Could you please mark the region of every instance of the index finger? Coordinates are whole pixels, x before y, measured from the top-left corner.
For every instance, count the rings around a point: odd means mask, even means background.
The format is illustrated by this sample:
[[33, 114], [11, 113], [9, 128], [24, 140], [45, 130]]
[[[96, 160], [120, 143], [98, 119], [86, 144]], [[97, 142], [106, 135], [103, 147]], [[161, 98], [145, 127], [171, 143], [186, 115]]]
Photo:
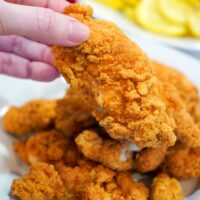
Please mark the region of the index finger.
[[8, 2], [18, 4], [33, 6], [48, 8], [49, 8], [57, 12], [63, 12], [65, 8], [69, 3], [65, 0], [5, 0]]

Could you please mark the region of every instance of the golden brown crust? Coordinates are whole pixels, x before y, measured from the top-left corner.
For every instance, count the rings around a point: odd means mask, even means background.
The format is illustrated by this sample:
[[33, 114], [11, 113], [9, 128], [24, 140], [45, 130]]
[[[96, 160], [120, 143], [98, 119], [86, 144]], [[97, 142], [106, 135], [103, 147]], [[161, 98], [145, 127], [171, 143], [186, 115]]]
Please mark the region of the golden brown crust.
[[137, 154], [135, 162], [137, 171], [143, 173], [155, 170], [158, 168], [163, 161], [165, 157], [167, 149], [164, 147], [160, 147], [158, 148], [149, 148], [145, 149]]
[[177, 139], [186, 145], [190, 147], [199, 147], [200, 145], [200, 130], [197, 124], [195, 124], [194, 120], [187, 110], [185, 104], [181, 98], [180, 97], [175, 87], [172, 85], [168, 83], [161, 83], [157, 86], [159, 87], [160, 95], [163, 100], [167, 106], [167, 110], [170, 116], [171, 115], [174, 119], [176, 124], [175, 133], [177, 137]]
[[43, 162], [47, 163], [54, 164], [61, 162], [63, 162], [69, 165], [75, 165], [82, 156], [80, 154], [77, 148], [73, 143], [73, 141], [69, 141], [62, 133], [55, 130], [51, 130], [51, 131], [44, 132], [40, 132], [32, 136], [25, 141], [20, 141], [16, 142], [15, 146], [15, 150], [17, 154], [22, 161], [27, 164], [31, 164], [32, 165], [38, 162]]
[[21, 200], [64, 200], [64, 186], [60, 177], [58, 174], [58, 172], [54, 169], [53, 165], [49, 165], [45, 163], [37, 163], [36, 165], [32, 166], [29, 172], [21, 178], [14, 180], [12, 184], [12, 189], [11, 194]]
[[94, 200], [92, 199], [99, 200], [117, 200], [121, 199], [126, 200], [147, 200], [148, 198], [148, 189], [141, 183], [136, 183], [132, 178], [131, 174], [122, 172], [116, 175], [116, 181], [113, 180], [103, 185], [97, 184], [92, 183], [87, 185], [84, 195], [84, 199], [87, 200]]
[[111, 169], [121, 171], [128, 170], [133, 168], [133, 157], [132, 153], [128, 148], [128, 144], [126, 143], [115, 141], [111, 139], [104, 139], [97, 134], [98, 133], [93, 130], [86, 130], [81, 133], [78, 136], [75, 140], [76, 143], [82, 153], [88, 158], [92, 160], [100, 163]]
[[158, 175], [153, 179], [153, 182], [151, 186], [150, 195], [150, 199], [153, 200], [182, 200], [184, 199], [184, 195], [180, 185], [178, 181], [174, 178], [170, 178], [167, 174], [163, 173]]
[[196, 177], [200, 177], [200, 148], [189, 148], [179, 144], [176, 145], [176, 146], [169, 148], [168, 152], [162, 165], [162, 170], [167, 173], [168, 173], [173, 176], [180, 179], [187, 179]]
[[158, 77], [158, 79], [166, 83], [171, 83], [177, 90], [181, 98], [185, 103], [186, 106], [189, 113], [192, 114], [196, 106], [196, 104], [199, 104], [199, 97], [197, 89], [191, 81], [183, 74], [177, 70], [169, 66], [153, 61], [154, 65], [157, 77]]
[[90, 7], [77, 5], [70, 5], [66, 8], [65, 13], [79, 20], [89, 26], [90, 30], [90, 38], [85, 42], [77, 47], [68, 48], [66, 47], [54, 47], [53, 50], [56, 60], [55, 64], [59, 70], [74, 89], [78, 89], [92, 108], [92, 113], [99, 122], [106, 130], [113, 139], [124, 139], [135, 143], [141, 147], [157, 147], [162, 145], [167, 146], [172, 146], [176, 140], [175, 134], [173, 133], [174, 125], [173, 119], [166, 112], [166, 107], [162, 100], [158, 97], [158, 91], [155, 84], [157, 80], [153, 71], [151, 61], [140, 49], [136, 44], [131, 41], [112, 23], [91, 18], [92, 11]]
[[66, 96], [64, 98], [57, 101], [56, 114], [55, 126], [58, 130], [62, 131], [65, 135], [69, 137], [74, 134], [80, 133], [83, 129], [88, 128], [93, 126], [97, 123], [95, 119], [91, 114], [90, 108], [84, 103], [84, 99], [82, 97], [79, 93], [80, 92], [70, 89], [69, 89]]
[[55, 113], [56, 101], [46, 100], [33, 100], [20, 107], [11, 107], [8, 111], [3, 118], [3, 128], [8, 132], [13, 134], [17, 136], [21, 136], [27, 133], [29, 133], [35, 131], [39, 131], [48, 128], [53, 122], [55, 118]]

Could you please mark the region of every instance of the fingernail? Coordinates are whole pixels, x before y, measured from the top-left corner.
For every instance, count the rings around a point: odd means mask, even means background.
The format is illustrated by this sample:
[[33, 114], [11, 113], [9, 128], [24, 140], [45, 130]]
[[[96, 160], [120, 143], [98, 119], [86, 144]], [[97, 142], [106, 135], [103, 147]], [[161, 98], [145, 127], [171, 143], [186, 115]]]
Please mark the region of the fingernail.
[[75, 43], [79, 44], [85, 41], [89, 36], [89, 28], [85, 25], [80, 23], [80, 22], [73, 20], [75, 21], [71, 21], [72, 26], [72, 30], [70, 35], [68, 39], [72, 42]]

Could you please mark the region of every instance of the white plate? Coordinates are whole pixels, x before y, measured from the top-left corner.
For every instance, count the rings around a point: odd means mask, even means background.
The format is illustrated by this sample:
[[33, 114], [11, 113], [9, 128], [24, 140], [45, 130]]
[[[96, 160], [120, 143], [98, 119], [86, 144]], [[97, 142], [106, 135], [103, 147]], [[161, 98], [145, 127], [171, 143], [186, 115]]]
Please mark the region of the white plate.
[[[61, 97], [64, 93], [67, 86], [65, 82], [61, 78], [55, 81], [50, 83], [41, 83], [30, 81], [11, 78], [4, 76], [0, 76], [0, 113], [2, 116], [7, 104], [19, 105], [31, 99], [38, 98], [56, 98]], [[200, 81], [199, 77], [200, 73], [200, 62], [192, 57], [174, 50], [154, 44], [148, 42], [134, 37], [130, 36], [130, 38], [137, 42], [150, 57], [156, 60], [173, 66], [181, 71], [187, 75], [196, 85], [200, 90]], [[14, 139], [9, 136], [2, 130], [0, 124], [0, 200], [9, 200], [8, 193], [11, 182], [16, 176], [15, 172], [21, 174], [24, 170], [16, 160], [16, 158], [12, 149], [12, 142]], [[188, 200], [200, 200], [200, 190], [187, 199]]]
[[199, 57], [200, 55], [200, 39], [190, 38], [176, 38], [164, 36], [162, 35], [147, 31], [145, 29], [141, 28], [129, 20], [120, 13], [104, 5], [94, 1], [95, 0], [80, 0], [80, 2], [89, 4], [90, 5], [94, 8], [94, 16], [98, 18], [107, 20], [111, 21], [115, 23], [124, 30], [126, 30], [130, 31], [133, 35], [140, 36], [147, 39], [153, 40], [156, 42], [161, 42], [167, 45], [168, 45], [184, 50], [188, 51], [195, 54], [195, 53], [199, 53]]

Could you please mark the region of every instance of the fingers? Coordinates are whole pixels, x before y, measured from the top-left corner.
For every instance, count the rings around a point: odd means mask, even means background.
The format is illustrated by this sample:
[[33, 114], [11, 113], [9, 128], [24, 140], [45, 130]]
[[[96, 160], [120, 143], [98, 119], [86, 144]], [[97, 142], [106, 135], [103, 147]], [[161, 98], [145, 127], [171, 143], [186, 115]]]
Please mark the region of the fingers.
[[5, 52], [16, 54], [29, 60], [36, 61], [38, 61], [50, 64], [52, 65], [53, 63], [53, 55], [49, 46], [39, 43], [26, 39], [22, 37], [16, 36], [0, 36], [0, 51]]
[[5, 1], [0, 1], [0, 35], [17, 35], [24, 36], [30, 39], [41, 42], [46, 44], [53, 45], [53, 44], [65, 46], [73, 46], [77, 45], [81, 43], [87, 39], [89, 35], [89, 29], [84, 25], [79, 22], [75, 19], [59, 13], [53, 11], [49, 9], [36, 7], [18, 5], [4, 2]]
[[59, 12], [63, 12], [65, 8], [69, 3], [65, 0], [5, 0], [8, 2], [13, 3], [26, 5], [33, 6], [48, 8], [49, 8], [55, 11]]
[[0, 52], [0, 73], [15, 77], [40, 81], [51, 81], [58, 77], [58, 73], [56, 69], [50, 65], [45, 63], [39, 62], [31, 62], [28, 60], [20, 57], [13, 54], [6, 53]]

